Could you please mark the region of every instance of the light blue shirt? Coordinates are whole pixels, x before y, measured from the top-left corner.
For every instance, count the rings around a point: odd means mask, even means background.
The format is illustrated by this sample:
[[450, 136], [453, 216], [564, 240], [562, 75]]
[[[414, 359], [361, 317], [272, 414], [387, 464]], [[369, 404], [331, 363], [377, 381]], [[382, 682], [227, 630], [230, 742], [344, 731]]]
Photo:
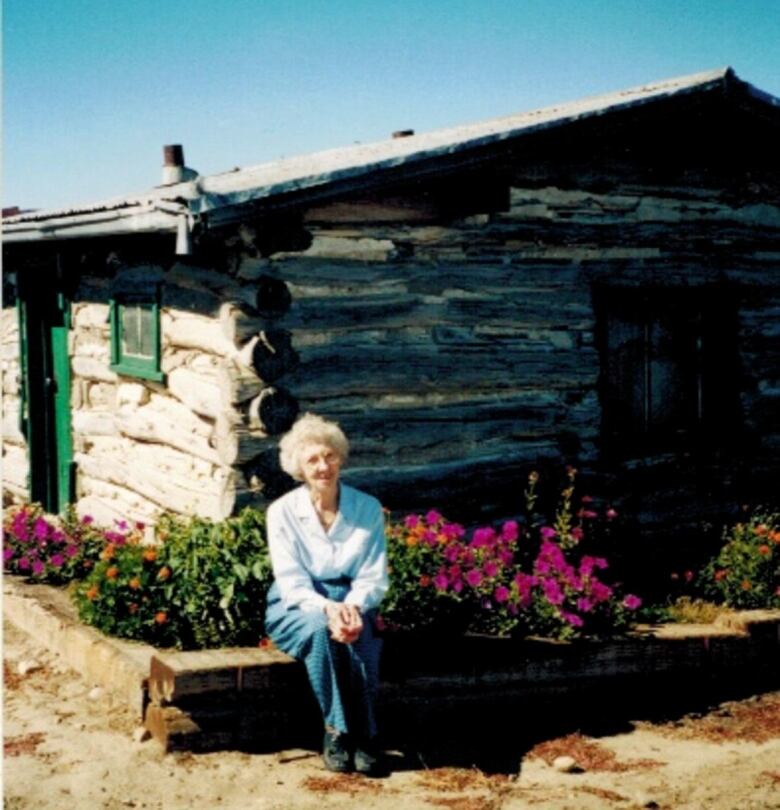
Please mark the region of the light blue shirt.
[[389, 586], [383, 511], [378, 499], [341, 483], [338, 514], [328, 532], [321, 524], [306, 486], [301, 486], [273, 502], [267, 510], [268, 542], [275, 580], [284, 604], [288, 607], [296, 606], [305, 611], [322, 611], [328, 600], [314, 589], [312, 580], [325, 580], [346, 577], [351, 579], [351, 587], [344, 601], [365, 610], [379, 606]]

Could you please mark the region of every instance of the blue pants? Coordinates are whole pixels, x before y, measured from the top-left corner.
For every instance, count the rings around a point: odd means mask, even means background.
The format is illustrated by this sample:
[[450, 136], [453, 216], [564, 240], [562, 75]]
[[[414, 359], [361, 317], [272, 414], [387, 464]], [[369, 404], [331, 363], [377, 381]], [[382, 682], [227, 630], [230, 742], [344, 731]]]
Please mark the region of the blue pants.
[[[377, 611], [367, 611], [363, 617], [364, 625], [360, 637], [352, 644], [338, 642], [331, 639], [325, 612], [306, 612], [296, 608], [284, 608], [275, 582], [269, 590], [265, 624], [268, 635], [279, 649], [304, 662], [313, 691], [322, 711], [325, 725], [339, 732], [372, 738], [377, 734], [375, 703], [378, 686], [379, 663], [382, 641], [376, 634], [374, 622]], [[350, 579], [344, 579], [314, 582], [315, 590], [333, 601], [342, 601], [350, 589]]]

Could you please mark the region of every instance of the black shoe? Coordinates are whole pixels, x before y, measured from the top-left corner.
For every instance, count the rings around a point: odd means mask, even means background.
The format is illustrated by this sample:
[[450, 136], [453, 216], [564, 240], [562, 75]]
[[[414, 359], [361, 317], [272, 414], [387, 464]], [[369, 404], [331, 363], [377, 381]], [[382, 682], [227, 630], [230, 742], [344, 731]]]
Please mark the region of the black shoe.
[[323, 752], [322, 756], [324, 765], [327, 770], [338, 773], [346, 773], [350, 771], [350, 753], [347, 746], [346, 734], [333, 731], [326, 730], [323, 743]]
[[378, 777], [386, 774], [386, 765], [376, 738], [369, 740], [363, 740], [359, 742], [354, 753], [354, 767], [356, 772], [366, 776]]

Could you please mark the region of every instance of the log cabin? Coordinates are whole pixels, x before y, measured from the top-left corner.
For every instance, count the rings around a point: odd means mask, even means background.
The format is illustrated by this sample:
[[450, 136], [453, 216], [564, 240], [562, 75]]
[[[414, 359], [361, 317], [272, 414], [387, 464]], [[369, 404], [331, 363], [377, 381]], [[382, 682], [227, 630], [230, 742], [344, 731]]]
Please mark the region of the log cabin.
[[163, 510], [220, 519], [248, 504], [262, 506], [292, 485], [278, 467], [276, 441], [301, 411], [314, 411], [339, 421], [354, 444], [345, 479], [376, 494], [391, 509], [439, 508], [458, 517], [516, 513], [529, 471], [574, 463], [641, 531], [706, 522], [746, 499], [771, 496], [777, 480], [780, 443], [780, 100], [743, 81], [728, 67], [507, 117], [428, 133], [401, 130], [390, 138], [204, 177], [185, 167], [181, 146], [166, 147], [163, 183], [148, 192], [69, 209], [17, 213], [4, 219], [4, 306], [2, 318], [3, 484], [7, 501], [36, 500], [55, 513], [70, 503], [104, 523], [123, 518], [152, 524]]

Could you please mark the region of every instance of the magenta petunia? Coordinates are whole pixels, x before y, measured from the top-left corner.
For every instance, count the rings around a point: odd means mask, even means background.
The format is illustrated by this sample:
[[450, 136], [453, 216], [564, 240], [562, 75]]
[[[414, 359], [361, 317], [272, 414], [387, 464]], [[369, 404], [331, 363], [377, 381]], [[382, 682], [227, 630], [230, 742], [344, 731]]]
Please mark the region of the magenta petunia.
[[449, 579], [447, 575], [444, 571], [439, 571], [433, 580], [434, 585], [438, 591], [442, 591], [446, 590], [449, 584]]
[[5, 562], [9, 561], [13, 558], [15, 554], [15, 549], [8, 547], [3, 550], [3, 558]]
[[641, 598], [637, 596], [632, 594], [627, 594], [623, 601], [623, 606], [630, 610], [636, 610], [641, 606], [642, 602]]
[[459, 578], [462, 572], [460, 565], [451, 565], [446, 569], [449, 576], [453, 579]]
[[495, 543], [496, 535], [495, 531], [489, 527], [485, 527], [475, 530], [471, 544], [472, 546], [477, 548], [489, 546]]
[[457, 579], [452, 582], [451, 586], [452, 590], [456, 593], [460, 593], [464, 587], [461, 579]]
[[91, 524], [94, 522], [94, 518], [90, 515], [86, 515], [82, 517], [81, 522], [82, 524], [87, 525]]
[[409, 529], [412, 529], [419, 525], [420, 519], [418, 515], [408, 515], [404, 520], [404, 526]]
[[427, 513], [425, 517], [425, 521], [430, 525], [434, 525], [438, 523], [442, 519], [442, 515], [437, 510], [433, 509]]
[[557, 580], [550, 578], [542, 580], [542, 589], [547, 600], [550, 604], [557, 605], [561, 605], [566, 597]]
[[70, 544], [65, 547], [64, 552], [66, 556], [70, 558], [74, 557], [78, 554], [78, 550], [77, 546]]
[[42, 518], [37, 518], [33, 526], [33, 535], [36, 540], [44, 540], [48, 538], [50, 533], [50, 527], [47, 521]]
[[462, 549], [457, 545], [449, 545], [444, 549], [443, 556], [446, 561], [451, 562], [455, 562], [458, 558]]
[[482, 576], [481, 572], [477, 569], [470, 569], [466, 574], [465, 578], [468, 584], [473, 587], [476, 587], [480, 585], [482, 581]]
[[443, 525], [440, 531], [446, 538], [451, 540], [460, 538], [464, 536], [465, 530], [462, 525], [455, 523], [448, 523]]
[[18, 566], [19, 570], [30, 570], [30, 560], [26, 557], [21, 557], [18, 562]]
[[115, 520], [115, 523], [120, 530], [123, 531], [127, 530], [128, 526], [128, 524], [126, 520]]
[[50, 560], [51, 565], [57, 568], [61, 567], [64, 564], [65, 560], [64, 556], [60, 554], [53, 554]]
[[595, 605], [592, 599], [588, 597], [582, 597], [577, 600], [576, 605], [578, 610], [584, 613], [587, 613], [591, 611]]
[[591, 584], [591, 597], [597, 602], [603, 602], [609, 600], [613, 594], [613, 589], [603, 583], [594, 580]]
[[561, 618], [569, 624], [574, 627], [581, 627], [585, 624], [582, 618], [576, 614], [566, 611], [560, 611]]
[[502, 603], [506, 602], [509, 598], [510, 592], [508, 588], [500, 584], [495, 590], [493, 595], [496, 602], [498, 603]]
[[543, 539], [548, 540], [556, 536], [557, 534], [556, 530], [551, 527], [545, 526], [540, 528], [540, 533]]
[[483, 567], [483, 572], [485, 576], [490, 578], [496, 576], [498, 572], [499, 568], [498, 564], [492, 560], [488, 560]]
[[423, 534], [422, 540], [429, 546], [433, 546], [437, 545], [438, 540], [436, 532], [427, 528]]
[[43, 573], [45, 569], [43, 562], [39, 560], [35, 560], [32, 565], [32, 571], [34, 575], [39, 575]]
[[519, 536], [519, 527], [517, 521], [507, 521], [502, 525], [501, 538], [506, 542], [514, 542]]
[[497, 555], [502, 564], [507, 565], [505, 566], [511, 565], [514, 559], [514, 555], [512, 551], [508, 549], [500, 549]]

